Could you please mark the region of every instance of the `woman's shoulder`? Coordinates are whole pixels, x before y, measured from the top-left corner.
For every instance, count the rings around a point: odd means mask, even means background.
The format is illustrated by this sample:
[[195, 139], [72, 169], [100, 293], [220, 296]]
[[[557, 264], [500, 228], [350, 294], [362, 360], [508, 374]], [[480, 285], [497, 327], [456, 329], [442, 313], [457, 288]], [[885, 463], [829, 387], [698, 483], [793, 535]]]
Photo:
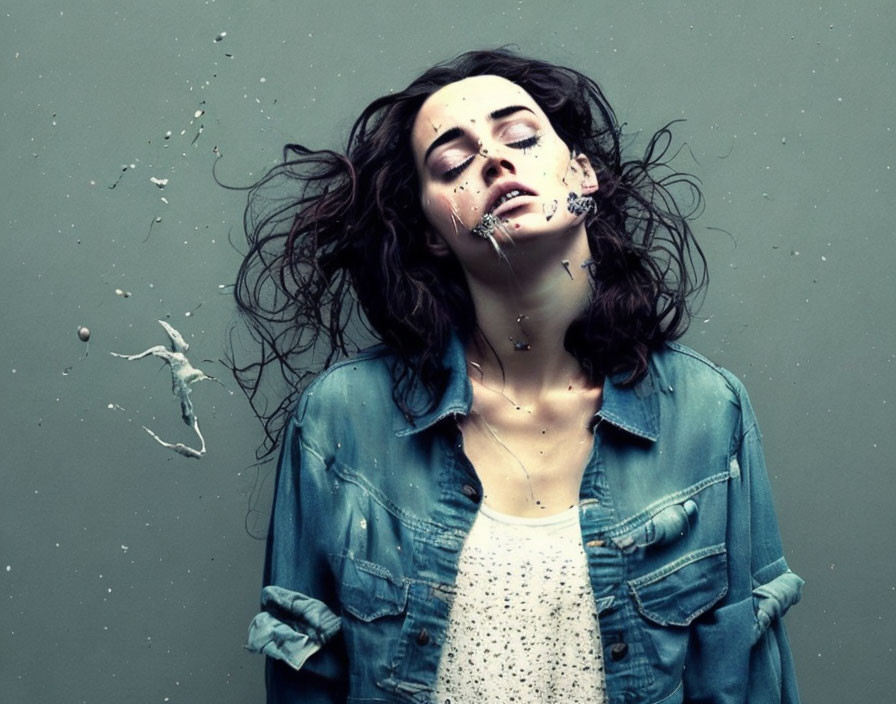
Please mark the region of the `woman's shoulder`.
[[736, 375], [699, 352], [679, 343], [668, 342], [651, 357], [651, 368], [655, 386], [662, 397], [675, 406], [680, 418], [691, 418], [696, 422], [722, 428], [727, 427], [742, 436], [756, 424], [755, 415], [744, 385]]
[[723, 398], [740, 405], [746, 398], [746, 390], [740, 379], [733, 373], [704, 355], [685, 345], [674, 342], [668, 342], [652, 356], [652, 368], [661, 383], [671, 390], [676, 388], [696, 393]]
[[347, 358], [334, 363], [318, 374], [302, 392], [293, 410], [293, 417], [300, 422], [310, 415], [322, 421], [332, 418], [345, 419], [365, 408], [371, 408], [381, 413], [387, 413], [386, 403], [391, 404], [393, 382], [392, 369], [395, 362], [395, 355], [385, 345], [377, 345], [358, 352]]

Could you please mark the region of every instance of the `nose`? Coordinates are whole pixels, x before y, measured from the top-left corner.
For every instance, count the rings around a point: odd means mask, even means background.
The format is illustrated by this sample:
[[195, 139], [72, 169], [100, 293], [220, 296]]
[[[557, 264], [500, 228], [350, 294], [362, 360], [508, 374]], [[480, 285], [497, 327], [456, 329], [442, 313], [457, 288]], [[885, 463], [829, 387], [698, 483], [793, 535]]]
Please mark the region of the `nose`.
[[501, 150], [493, 145], [489, 145], [480, 147], [480, 156], [484, 158], [484, 163], [482, 167], [482, 174], [486, 186], [490, 186], [496, 181], [506, 174], [516, 174], [516, 168], [512, 160]]

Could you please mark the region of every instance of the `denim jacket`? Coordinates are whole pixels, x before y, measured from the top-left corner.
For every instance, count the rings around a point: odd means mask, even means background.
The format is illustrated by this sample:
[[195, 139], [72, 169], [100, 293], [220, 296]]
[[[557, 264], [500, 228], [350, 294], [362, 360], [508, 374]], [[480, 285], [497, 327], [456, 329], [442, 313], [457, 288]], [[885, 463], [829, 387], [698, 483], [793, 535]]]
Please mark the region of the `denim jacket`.
[[[602, 404], [592, 422], [594, 442], [579, 492], [580, 525], [599, 621], [609, 704], [704, 702], [798, 703], [791, 653], [781, 617], [799, 599], [802, 580], [788, 569], [782, 552], [757, 425], [746, 392], [737, 378], [684, 346], [671, 343], [651, 356], [648, 374], [634, 387], [621, 386], [622, 376], [606, 380]], [[376, 348], [324, 371], [304, 392], [286, 429], [280, 457], [259, 613], [250, 626], [248, 649], [266, 654], [268, 703], [383, 702], [430, 704], [453, 598], [459, 554], [481, 502], [482, 486], [463, 450], [457, 419], [470, 412], [472, 396], [461, 343], [454, 339], [442, 359], [449, 376], [444, 393], [432, 411], [408, 420], [392, 402], [391, 358], [383, 348]]]

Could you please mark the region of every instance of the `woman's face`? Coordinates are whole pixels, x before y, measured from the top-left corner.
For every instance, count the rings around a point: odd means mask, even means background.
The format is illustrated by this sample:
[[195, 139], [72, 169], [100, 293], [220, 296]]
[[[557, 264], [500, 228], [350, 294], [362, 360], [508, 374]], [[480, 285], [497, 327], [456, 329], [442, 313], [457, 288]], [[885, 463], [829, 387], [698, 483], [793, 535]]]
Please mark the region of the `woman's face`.
[[584, 214], [568, 207], [569, 198], [593, 193], [598, 185], [586, 156], [573, 156], [533, 98], [523, 88], [499, 76], [485, 75], [465, 79], [442, 87], [422, 104], [412, 128], [412, 144], [421, 190], [421, 204], [430, 227], [429, 238], [435, 252], [450, 248], [465, 267], [495, 245], [472, 232], [484, 220], [493, 224], [494, 239], [501, 245], [512, 242], [518, 245], [536, 238], [584, 234]]

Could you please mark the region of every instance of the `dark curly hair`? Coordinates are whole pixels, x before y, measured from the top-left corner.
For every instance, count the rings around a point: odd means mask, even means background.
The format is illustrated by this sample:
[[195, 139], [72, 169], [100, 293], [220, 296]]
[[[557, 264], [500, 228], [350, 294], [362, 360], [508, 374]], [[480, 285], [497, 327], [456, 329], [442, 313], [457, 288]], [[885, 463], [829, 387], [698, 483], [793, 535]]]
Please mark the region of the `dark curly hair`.
[[[489, 74], [506, 78], [524, 88], [535, 99], [567, 146], [588, 156], [601, 186], [586, 227], [593, 262], [590, 267], [593, 291], [588, 308], [569, 326], [563, 343], [594, 382], [608, 374], [625, 373], [627, 383], [636, 383], [646, 372], [650, 351], [683, 334], [690, 320], [689, 297], [706, 284], [705, 260], [688, 223], [702, 208], [702, 195], [694, 177], [673, 170], [665, 158], [671, 142], [670, 122], [651, 137], [642, 158], [622, 161], [620, 126], [598, 83], [574, 70], [502, 50], [472, 51], [430, 68], [404, 90], [375, 99], [360, 115], [350, 133], [345, 154], [288, 143], [283, 149], [283, 160], [250, 189], [244, 222], [249, 248], [236, 278], [235, 301], [262, 355], [243, 367], [230, 356], [227, 363], [265, 428], [266, 438], [257, 455], [260, 459], [274, 452], [289, 409], [311, 377], [334, 362], [377, 340], [393, 352], [393, 400], [409, 419], [428, 409], [411, 408], [406, 380], [417, 377], [429, 391], [434, 405], [445, 378], [440, 359], [451, 334], [468, 341], [475, 328], [472, 302], [460, 264], [452, 257], [435, 257], [427, 247], [417, 178], [410, 138], [411, 126], [422, 103], [442, 86], [468, 77]], [[271, 411], [258, 395], [264, 373], [274, 362], [291, 389]], [[690, 195], [693, 207], [682, 213], [671, 191], [683, 187]]]

